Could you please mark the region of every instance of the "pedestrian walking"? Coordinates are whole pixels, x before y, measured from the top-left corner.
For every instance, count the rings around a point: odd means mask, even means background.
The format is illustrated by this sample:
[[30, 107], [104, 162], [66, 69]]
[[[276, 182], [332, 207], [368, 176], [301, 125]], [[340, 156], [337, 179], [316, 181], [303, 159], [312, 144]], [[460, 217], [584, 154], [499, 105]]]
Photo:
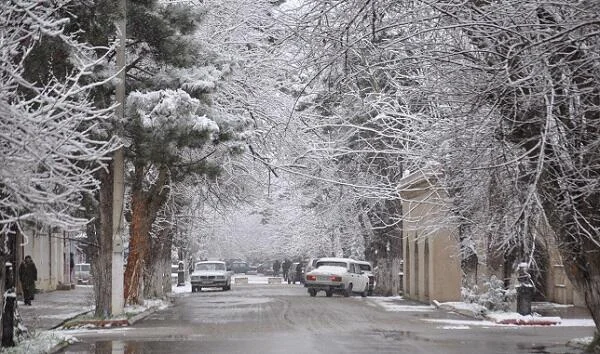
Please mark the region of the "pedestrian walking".
[[274, 276], [278, 276], [281, 265], [281, 262], [279, 260], [275, 260], [273, 264], [273, 268]]
[[25, 305], [30, 305], [31, 307], [31, 302], [34, 298], [35, 290], [35, 281], [37, 281], [37, 269], [31, 257], [32, 256], [27, 255], [24, 260], [19, 267], [19, 278], [21, 282], [23, 292], [24, 300]]
[[300, 283], [303, 283], [303, 276], [302, 272], [303, 270], [303, 266], [302, 262], [299, 262], [296, 266], [295, 273], [294, 284], [296, 280], [300, 281]]
[[289, 277], [289, 275], [288, 273], [292, 263], [289, 259], [286, 258], [283, 263], [282, 266], [283, 275], [284, 281], [288, 281]]
[[70, 283], [73, 283], [74, 277], [75, 262], [74, 257], [74, 253], [72, 252], [70, 252]]

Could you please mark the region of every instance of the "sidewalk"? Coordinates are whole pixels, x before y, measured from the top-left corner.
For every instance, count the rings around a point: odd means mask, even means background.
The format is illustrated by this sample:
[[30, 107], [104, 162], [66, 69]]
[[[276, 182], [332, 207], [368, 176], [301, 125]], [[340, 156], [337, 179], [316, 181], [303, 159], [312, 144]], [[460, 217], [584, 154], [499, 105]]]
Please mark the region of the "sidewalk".
[[57, 290], [35, 294], [35, 298], [32, 302], [32, 306], [25, 306], [22, 300], [18, 300], [18, 310], [24, 325], [28, 328], [29, 332], [41, 331], [54, 329], [67, 320], [94, 309], [93, 286], [89, 285], [77, 285], [75, 289], [67, 290]]
[[12, 354], [43, 354], [54, 353], [77, 340], [77, 339], [69, 334], [69, 329], [62, 326], [68, 322], [75, 326], [70, 328], [100, 328], [115, 326], [130, 325], [159, 309], [166, 308], [169, 304], [164, 300], [146, 300], [144, 305], [125, 306], [123, 315], [110, 319], [102, 321], [100, 327], [94, 325], [93, 320], [75, 319], [80, 315], [92, 312], [95, 305], [93, 295], [93, 285], [78, 285], [74, 289], [66, 290], [55, 290], [36, 294], [31, 306], [25, 306], [23, 301], [18, 301], [18, 312], [22, 322], [21, 325], [27, 328], [28, 335], [17, 342], [15, 347], [9, 348], [4, 348], [0, 351]]

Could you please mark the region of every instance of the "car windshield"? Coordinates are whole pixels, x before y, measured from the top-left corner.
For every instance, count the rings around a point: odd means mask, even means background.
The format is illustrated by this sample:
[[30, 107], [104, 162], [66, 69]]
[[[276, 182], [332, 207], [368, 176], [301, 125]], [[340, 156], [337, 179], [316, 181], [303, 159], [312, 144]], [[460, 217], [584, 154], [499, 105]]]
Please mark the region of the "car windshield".
[[363, 271], [371, 271], [371, 266], [367, 264], [359, 264], [360, 269]]
[[195, 265], [195, 270], [200, 271], [213, 271], [217, 270], [221, 271], [222, 270], [226, 270], [225, 264], [221, 263], [199, 263]]
[[329, 266], [338, 267], [347, 268], [347, 264], [345, 262], [329, 261], [321, 261], [317, 262], [317, 268], [323, 266]]

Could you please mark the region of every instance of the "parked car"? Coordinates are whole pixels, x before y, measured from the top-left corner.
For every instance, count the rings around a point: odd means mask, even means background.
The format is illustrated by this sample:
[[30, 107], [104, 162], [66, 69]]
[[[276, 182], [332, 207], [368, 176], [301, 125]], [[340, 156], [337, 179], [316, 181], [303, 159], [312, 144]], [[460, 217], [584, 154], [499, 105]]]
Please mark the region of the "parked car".
[[316, 264], [319, 259], [320, 258], [310, 258], [306, 264], [305, 268], [305, 272], [307, 273], [316, 268]]
[[304, 286], [308, 289], [308, 293], [313, 297], [320, 291], [324, 291], [327, 297], [331, 297], [335, 293], [342, 294], [347, 297], [355, 293], [359, 293], [363, 297], [367, 296], [369, 284], [369, 279], [367, 274], [360, 270], [360, 266], [354, 259], [346, 258], [320, 258], [316, 263], [316, 268], [306, 273]]
[[[296, 284], [294, 283], [299, 282], [304, 285], [304, 277], [305, 275], [304, 270], [304, 266], [302, 263], [298, 262], [294, 262], [290, 267], [289, 271], [288, 272], [288, 284]], [[297, 268], [300, 263], [300, 268], [301, 270], [298, 274], [297, 269]]]
[[248, 263], [244, 261], [233, 261], [231, 264], [231, 269], [234, 273], [239, 274], [244, 274], [248, 271], [249, 267]]
[[88, 263], [77, 263], [79, 264], [75, 264], [74, 272], [74, 276], [77, 283], [78, 284], [92, 284], [91, 265]]
[[368, 295], [372, 297], [374, 287], [375, 285], [375, 276], [373, 272], [373, 267], [371, 263], [366, 261], [357, 261], [357, 263], [362, 271], [369, 277], [369, 282]]
[[178, 274], [179, 268], [178, 264], [171, 264], [171, 283], [173, 284], [177, 284], [178, 282]]
[[198, 292], [202, 290], [202, 288], [208, 288], [221, 287], [224, 291], [231, 290], [231, 282], [232, 272], [228, 270], [225, 262], [219, 261], [202, 261], [195, 263], [193, 272], [190, 278], [191, 280], [192, 292]]
[[257, 273], [266, 276], [272, 276], [274, 273], [272, 267], [273, 264], [270, 262], [265, 262], [267, 263], [262, 263], [257, 266]]
[[246, 275], [257, 275], [258, 273], [258, 266], [256, 265], [249, 265], [248, 268], [247, 272], [246, 270]]

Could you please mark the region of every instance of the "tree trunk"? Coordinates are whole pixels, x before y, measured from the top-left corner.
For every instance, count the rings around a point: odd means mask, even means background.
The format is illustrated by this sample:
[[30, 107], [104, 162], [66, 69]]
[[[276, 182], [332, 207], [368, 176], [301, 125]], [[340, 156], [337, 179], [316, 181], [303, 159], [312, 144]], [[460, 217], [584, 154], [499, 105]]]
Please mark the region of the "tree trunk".
[[15, 335], [15, 310], [17, 299], [16, 289], [17, 279], [18, 262], [16, 258], [17, 252], [17, 244], [18, 230], [14, 224], [7, 228], [0, 235], [0, 243], [4, 246], [0, 252], [0, 264], [3, 264], [0, 268], [0, 294], [3, 294], [2, 299], [0, 299], [2, 323], [2, 331], [0, 331], [1, 347], [11, 347], [15, 345], [14, 339]]
[[387, 200], [380, 204], [374, 207], [372, 211], [368, 213], [370, 222], [373, 228], [374, 238], [371, 243], [373, 250], [368, 252], [375, 255], [377, 264], [376, 283], [374, 293], [383, 296], [398, 296], [400, 287], [399, 276], [402, 260], [402, 225], [395, 222], [402, 214], [401, 201], [391, 201]]
[[167, 293], [171, 291], [171, 261], [172, 229], [169, 223], [165, 221], [161, 225], [157, 233], [157, 237], [152, 238], [151, 252], [149, 254], [149, 259], [146, 263], [146, 268], [144, 282], [144, 298], [164, 298]]
[[[143, 281], [145, 265], [145, 261], [149, 261], [148, 254], [150, 251], [150, 231], [159, 211], [165, 202], [168, 195], [169, 189], [167, 185], [168, 179], [168, 170], [164, 167], [160, 168], [153, 185], [145, 192], [144, 187], [146, 183], [146, 166], [142, 164], [135, 165], [134, 180], [132, 183], [130, 237], [127, 264], [124, 276], [125, 280], [125, 304], [143, 304], [143, 295], [140, 291], [143, 285]], [[157, 261], [153, 258], [151, 262]]]
[[[8, 298], [3, 295], [0, 299], [0, 303], [2, 306], [2, 320], [1, 343], [2, 347], [11, 347], [15, 345], [13, 338], [14, 337], [13, 332], [14, 304], [11, 306], [10, 302], [6, 301]], [[0, 294], [4, 294], [7, 290], [7, 283], [8, 283], [6, 267], [0, 267]], [[9, 260], [9, 256], [3, 253], [0, 257], [1, 264], [5, 264]], [[3, 239], [10, 236], [3, 233], [1, 238]]]
[[124, 275], [125, 281], [124, 289], [125, 295], [125, 303], [135, 305], [143, 302], [139, 292], [143, 277], [144, 265], [149, 249], [149, 234], [152, 222], [148, 217], [147, 204], [143, 197], [143, 193], [141, 191], [132, 193], [132, 215], [130, 229], [129, 254], [128, 254], [126, 270]]
[[93, 268], [94, 279], [93, 283], [95, 298], [95, 317], [101, 318], [109, 316], [112, 312], [112, 246], [113, 226], [112, 228], [113, 186], [112, 161], [107, 170], [102, 169], [99, 173], [100, 186], [99, 195], [99, 204], [98, 208], [99, 218], [88, 226], [88, 235], [94, 235], [88, 239], [95, 239], [98, 247], [94, 248], [91, 254], [93, 260], [91, 264]]

